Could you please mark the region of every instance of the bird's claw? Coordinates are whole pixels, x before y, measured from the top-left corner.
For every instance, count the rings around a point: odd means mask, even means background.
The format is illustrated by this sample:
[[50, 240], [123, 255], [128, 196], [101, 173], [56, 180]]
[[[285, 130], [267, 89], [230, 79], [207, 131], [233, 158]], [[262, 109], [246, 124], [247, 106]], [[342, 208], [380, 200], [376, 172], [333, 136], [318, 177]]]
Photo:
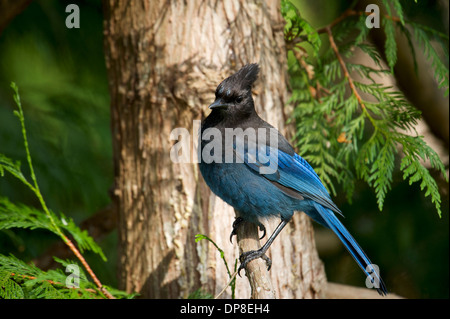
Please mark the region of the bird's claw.
[[[241, 217], [237, 217], [233, 223], [232, 226], [232, 231], [230, 235], [230, 241], [232, 244], [232, 239], [234, 235], [237, 235], [237, 230], [238, 226], [245, 220]], [[264, 225], [260, 223], [258, 226], [260, 231], [264, 232], [263, 233], [263, 234], [260, 238], [260, 240], [264, 238], [266, 235], [266, 229]]]
[[240, 224], [245, 220], [241, 217], [237, 217], [233, 223], [232, 226], [232, 231], [230, 235], [230, 241], [232, 244], [232, 239], [234, 235], [237, 235], [237, 228], [239, 224]]
[[266, 262], [267, 270], [268, 272], [270, 270], [272, 263], [272, 262], [269, 257], [266, 256], [265, 253], [259, 250], [253, 250], [251, 251], [245, 252], [240, 255], [239, 259], [241, 263], [238, 269], [238, 274], [241, 278], [240, 271], [245, 268], [246, 268], [247, 264], [251, 261], [258, 258], [262, 258]]
[[259, 226], [259, 230], [263, 232], [263, 234], [260, 238], [260, 240], [264, 238], [266, 235], [266, 229], [264, 225], [260, 223], [258, 226]]

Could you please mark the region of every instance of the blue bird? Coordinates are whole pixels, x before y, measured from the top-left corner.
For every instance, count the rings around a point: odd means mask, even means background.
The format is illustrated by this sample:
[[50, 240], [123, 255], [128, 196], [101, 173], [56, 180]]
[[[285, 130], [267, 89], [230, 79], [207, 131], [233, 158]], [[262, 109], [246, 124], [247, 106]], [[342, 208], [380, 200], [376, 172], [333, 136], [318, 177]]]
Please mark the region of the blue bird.
[[276, 237], [291, 219], [295, 211], [303, 211], [318, 223], [332, 230], [339, 238], [366, 275], [370, 279], [381, 296], [387, 294], [386, 286], [370, 260], [356, 241], [335, 215], [342, 213], [335, 204], [318, 176], [308, 162], [298, 155], [279, 131], [259, 117], [255, 109], [251, 90], [259, 72], [259, 64], [247, 64], [236, 73], [222, 81], [216, 89], [215, 100], [209, 107], [212, 111], [201, 124], [201, 160], [199, 166], [204, 179], [213, 192], [223, 200], [240, 212], [240, 217], [235, 220], [230, 238], [234, 235], [240, 222], [244, 220], [258, 225], [265, 235], [266, 231], [260, 220], [275, 216], [282, 220], [264, 245], [259, 250], [246, 252], [241, 255], [239, 271], [255, 258], [263, 258], [270, 270], [271, 262], [265, 253]]

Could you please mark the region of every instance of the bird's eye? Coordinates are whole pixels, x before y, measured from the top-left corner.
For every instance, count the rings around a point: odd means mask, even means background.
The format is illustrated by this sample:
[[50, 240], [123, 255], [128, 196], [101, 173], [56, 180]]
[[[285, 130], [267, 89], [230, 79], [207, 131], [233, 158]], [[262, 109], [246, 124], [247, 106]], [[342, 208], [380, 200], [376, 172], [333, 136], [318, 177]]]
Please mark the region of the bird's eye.
[[236, 102], [238, 103], [241, 103], [243, 99], [241, 96], [239, 96], [236, 98]]

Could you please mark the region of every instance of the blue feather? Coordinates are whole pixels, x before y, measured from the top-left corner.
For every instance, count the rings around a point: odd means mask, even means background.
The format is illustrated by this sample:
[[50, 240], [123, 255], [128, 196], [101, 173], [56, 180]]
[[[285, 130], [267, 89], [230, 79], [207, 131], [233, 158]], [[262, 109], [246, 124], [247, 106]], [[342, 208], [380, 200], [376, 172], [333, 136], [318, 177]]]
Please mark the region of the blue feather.
[[344, 226], [338, 219], [333, 212], [317, 203], [313, 203], [315, 208], [330, 229], [332, 229], [342, 242], [346, 248], [363, 271], [372, 281], [377, 290], [380, 294], [387, 294], [387, 289], [381, 277], [374, 267], [372, 263], [368, 257], [356, 241]]
[[[338, 213], [342, 214], [338, 207], [332, 201], [328, 192], [322, 183], [319, 177], [307, 161], [297, 154], [290, 155], [280, 150], [265, 145], [256, 147], [256, 156], [248, 156], [253, 152], [248, 149], [252, 147], [246, 146], [244, 149], [244, 154], [238, 154], [237, 156], [243, 159], [246, 164], [252, 169], [259, 173], [261, 172], [261, 167], [277, 167], [276, 172], [271, 174], [261, 174], [266, 178], [296, 191], [303, 197], [313, 200]], [[234, 145], [237, 154], [239, 152]]]

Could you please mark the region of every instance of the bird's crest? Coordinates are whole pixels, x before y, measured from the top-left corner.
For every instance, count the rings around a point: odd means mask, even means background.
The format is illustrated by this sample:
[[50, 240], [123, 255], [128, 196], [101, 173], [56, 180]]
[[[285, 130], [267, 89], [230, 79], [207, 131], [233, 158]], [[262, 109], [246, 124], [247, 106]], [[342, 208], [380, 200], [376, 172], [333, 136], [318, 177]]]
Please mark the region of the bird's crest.
[[238, 81], [241, 82], [242, 86], [246, 88], [251, 89], [251, 88], [253, 84], [256, 80], [258, 76], [259, 70], [259, 65], [255, 63], [253, 64], [248, 64], [241, 68], [235, 75], [236, 76]]
[[234, 74], [224, 80], [219, 86], [220, 88], [227, 87], [238, 87], [242, 89], [246, 89], [251, 90], [253, 84], [256, 80], [258, 76], [259, 70], [259, 66], [256, 62], [252, 64], [247, 64]]

